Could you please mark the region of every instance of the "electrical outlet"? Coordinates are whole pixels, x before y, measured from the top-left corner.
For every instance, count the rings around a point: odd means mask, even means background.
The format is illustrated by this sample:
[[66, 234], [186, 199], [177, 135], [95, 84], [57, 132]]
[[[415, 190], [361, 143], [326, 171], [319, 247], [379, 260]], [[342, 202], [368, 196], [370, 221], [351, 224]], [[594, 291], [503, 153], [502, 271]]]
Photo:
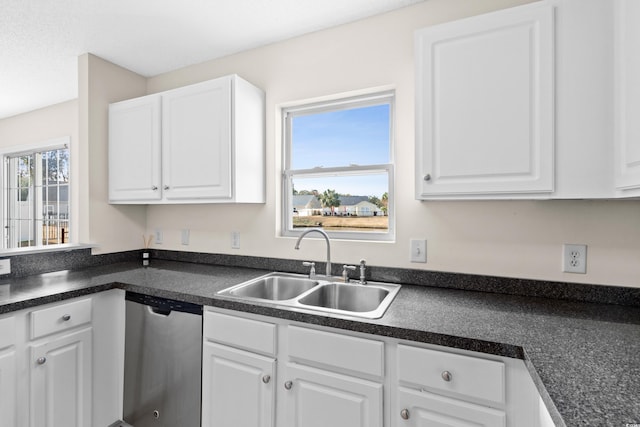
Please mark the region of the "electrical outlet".
[[231, 248], [234, 249], [240, 249], [240, 232], [236, 231], [232, 231], [231, 236]]
[[162, 244], [163, 240], [163, 234], [161, 229], [155, 229], [154, 233], [155, 239], [155, 244]]
[[426, 245], [427, 241], [424, 239], [410, 239], [410, 261], [416, 263], [427, 263], [426, 254]]
[[587, 258], [587, 245], [573, 244], [563, 244], [563, 272], [573, 273], [586, 274]]
[[189, 229], [182, 229], [181, 234], [181, 244], [184, 245], [189, 245], [190, 232]]

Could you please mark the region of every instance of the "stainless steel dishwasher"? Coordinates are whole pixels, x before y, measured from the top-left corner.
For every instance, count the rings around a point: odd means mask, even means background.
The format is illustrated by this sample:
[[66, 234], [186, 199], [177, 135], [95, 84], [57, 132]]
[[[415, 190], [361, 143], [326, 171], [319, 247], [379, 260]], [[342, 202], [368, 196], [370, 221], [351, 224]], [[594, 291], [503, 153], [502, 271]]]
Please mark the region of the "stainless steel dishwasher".
[[127, 292], [126, 299], [125, 370], [123, 415], [125, 421], [135, 427], [162, 427], [167, 426], [200, 427], [201, 401], [202, 320], [202, 306], [183, 302]]

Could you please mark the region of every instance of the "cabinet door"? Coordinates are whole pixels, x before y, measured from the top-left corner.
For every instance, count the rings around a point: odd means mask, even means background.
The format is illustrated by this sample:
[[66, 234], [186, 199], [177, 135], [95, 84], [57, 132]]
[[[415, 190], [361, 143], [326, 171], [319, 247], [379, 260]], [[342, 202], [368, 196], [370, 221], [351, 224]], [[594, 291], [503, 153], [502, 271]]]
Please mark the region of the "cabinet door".
[[554, 188], [554, 45], [553, 10], [552, 6], [533, 4], [504, 10], [423, 29], [416, 33], [416, 145], [416, 190], [418, 199], [443, 197], [454, 198], [495, 197], [552, 192]]
[[640, 28], [637, 24], [640, 19], [640, 2], [633, 0], [615, 0], [615, 21], [616, 43], [615, 55], [616, 73], [616, 89], [615, 93], [616, 105], [616, 186], [618, 190], [640, 189], [640, 119], [640, 62]]
[[143, 201], [160, 200], [162, 195], [160, 169], [161, 164], [160, 123], [160, 96], [154, 95], [117, 103], [109, 105], [109, 198], [110, 202]]
[[288, 364], [286, 376], [280, 381], [284, 387], [283, 392], [286, 408], [286, 427], [383, 427], [383, 386], [378, 383], [294, 364]]
[[398, 395], [398, 405], [392, 417], [397, 427], [427, 427], [431, 426], [452, 427], [506, 427], [506, 415], [501, 411], [447, 398], [424, 392], [420, 392], [408, 389], [399, 388]]
[[70, 334], [51, 338], [50, 340], [31, 346], [29, 365], [30, 369], [30, 427], [85, 427], [91, 425], [92, 385], [92, 329], [88, 328]]
[[3, 425], [12, 426], [16, 425], [15, 421], [16, 411], [16, 403], [15, 399], [16, 393], [16, 359], [14, 350], [9, 350], [4, 352], [0, 352], [0, 420], [2, 420]]
[[241, 426], [264, 427], [270, 427], [274, 425], [274, 406], [275, 360], [262, 356], [209, 342], [205, 342], [203, 346], [203, 380], [202, 403], [202, 427], [236, 427]]
[[162, 169], [164, 197], [168, 200], [231, 198], [232, 194], [231, 181], [231, 76], [210, 81], [162, 93], [162, 144], [163, 150]]

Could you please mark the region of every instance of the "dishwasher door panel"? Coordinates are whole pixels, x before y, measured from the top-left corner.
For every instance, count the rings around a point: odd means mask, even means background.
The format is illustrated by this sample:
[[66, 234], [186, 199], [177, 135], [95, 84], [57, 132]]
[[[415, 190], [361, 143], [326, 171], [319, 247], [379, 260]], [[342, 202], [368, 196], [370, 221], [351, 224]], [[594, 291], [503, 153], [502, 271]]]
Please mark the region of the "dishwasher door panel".
[[167, 426], [200, 427], [201, 392], [202, 316], [195, 314], [157, 308], [127, 300], [126, 310], [125, 365], [124, 396], [124, 420], [136, 427], [161, 427]]

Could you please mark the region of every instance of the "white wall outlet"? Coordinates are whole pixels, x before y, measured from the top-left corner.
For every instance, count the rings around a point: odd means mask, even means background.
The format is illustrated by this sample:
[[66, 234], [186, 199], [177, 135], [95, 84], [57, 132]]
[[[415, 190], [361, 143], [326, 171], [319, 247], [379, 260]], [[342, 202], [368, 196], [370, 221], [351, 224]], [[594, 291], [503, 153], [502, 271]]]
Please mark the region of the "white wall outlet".
[[189, 229], [182, 229], [181, 234], [181, 244], [184, 245], [189, 245], [190, 232]]
[[163, 234], [161, 229], [156, 229], [154, 230], [155, 244], [162, 244], [163, 240]]
[[232, 231], [231, 236], [231, 248], [234, 249], [240, 249], [240, 232], [236, 231]]
[[563, 244], [563, 272], [573, 273], [586, 274], [587, 258], [587, 245], [575, 244]]
[[426, 247], [427, 241], [424, 239], [410, 239], [410, 261], [416, 263], [427, 263], [426, 252]]
[[0, 275], [4, 275], [12, 273], [11, 272], [10, 258], [6, 258], [8, 259], [1, 259], [0, 262]]

